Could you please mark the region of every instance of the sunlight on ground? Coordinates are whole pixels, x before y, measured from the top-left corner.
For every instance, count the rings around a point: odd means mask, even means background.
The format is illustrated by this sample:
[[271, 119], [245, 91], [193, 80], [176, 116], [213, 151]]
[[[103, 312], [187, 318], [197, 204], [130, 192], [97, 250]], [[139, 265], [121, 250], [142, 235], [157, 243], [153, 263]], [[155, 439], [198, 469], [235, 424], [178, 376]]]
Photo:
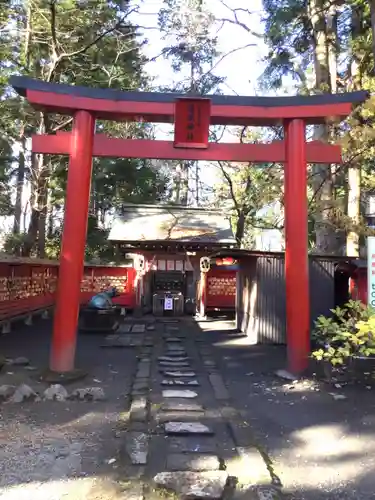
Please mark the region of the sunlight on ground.
[[230, 339], [214, 343], [213, 344], [214, 347], [233, 347], [247, 345], [254, 345], [254, 343], [251, 338], [252, 337], [244, 336], [242, 337], [237, 338], [233, 339]]
[[0, 489], [0, 500], [89, 500], [123, 500], [124, 495], [116, 485], [112, 481], [105, 479], [91, 478], [77, 479], [71, 479], [38, 483], [21, 484], [13, 487]]
[[[276, 470], [283, 470], [281, 479], [285, 487], [299, 486], [315, 488], [319, 485], [325, 485], [329, 487], [338, 487], [345, 482], [358, 479], [367, 456], [373, 456], [375, 449], [375, 442], [367, 436], [350, 435], [343, 425], [332, 424], [306, 428], [292, 433], [289, 441], [292, 445], [289, 451], [283, 452], [281, 464], [275, 456]], [[298, 464], [298, 474], [295, 473]]]

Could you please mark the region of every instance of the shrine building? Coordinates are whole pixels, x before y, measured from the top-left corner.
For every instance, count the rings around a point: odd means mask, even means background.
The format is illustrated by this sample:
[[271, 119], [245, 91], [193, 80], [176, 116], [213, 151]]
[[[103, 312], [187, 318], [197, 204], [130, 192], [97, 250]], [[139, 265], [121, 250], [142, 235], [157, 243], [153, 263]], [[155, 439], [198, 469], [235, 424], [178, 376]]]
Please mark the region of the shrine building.
[[[136, 303], [137, 310], [143, 313], [180, 316], [185, 314], [205, 316], [208, 311], [235, 311], [237, 265], [234, 259], [209, 259], [210, 255], [223, 250], [230, 251], [237, 247], [229, 219], [225, 217], [221, 211], [170, 205], [135, 205], [129, 204], [124, 206], [121, 215], [116, 217], [108, 238], [116, 247], [121, 260], [130, 254], [134, 254]], [[202, 272], [202, 261], [208, 263], [209, 272]]]

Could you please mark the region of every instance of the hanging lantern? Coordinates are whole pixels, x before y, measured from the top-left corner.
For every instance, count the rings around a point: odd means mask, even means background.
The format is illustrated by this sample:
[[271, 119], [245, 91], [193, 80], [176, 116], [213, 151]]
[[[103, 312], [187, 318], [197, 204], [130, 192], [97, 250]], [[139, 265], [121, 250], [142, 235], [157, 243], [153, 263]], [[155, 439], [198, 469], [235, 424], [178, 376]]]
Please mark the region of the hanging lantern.
[[227, 257], [222, 259], [224, 267], [225, 266], [229, 266], [234, 265], [235, 261], [236, 260], [231, 257]]
[[203, 272], [207, 273], [210, 269], [210, 258], [208, 257], [201, 257], [200, 262], [200, 268], [201, 272]]

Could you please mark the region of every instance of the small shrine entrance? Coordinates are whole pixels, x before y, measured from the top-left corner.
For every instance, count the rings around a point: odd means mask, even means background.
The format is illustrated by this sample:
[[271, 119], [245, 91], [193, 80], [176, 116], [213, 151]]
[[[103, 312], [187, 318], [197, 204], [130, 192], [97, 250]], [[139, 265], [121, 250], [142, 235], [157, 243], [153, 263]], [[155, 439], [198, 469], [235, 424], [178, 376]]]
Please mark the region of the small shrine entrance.
[[232, 249], [237, 246], [229, 219], [220, 211], [172, 205], [137, 205], [127, 204], [122, 207], [122, 215], [115, 218], [108, 240], [118, 247], [118, 255], [124, 255], [128, 252], [137, 253], [134, 263], [137, 274], [136, 282], [137, 306], [140, 311], [160, 316], [173, 316], [192, 315], [198, 312], [201, 316], [205, 316], [208, 308], [213, 306], [219, 308], [226, 304], [226, 299], [232, 299], [233, 309], [235, 304], [235, 294], [229, 296], [230, 288], [223, 294], [219, 286], [220, 278], [219, 274], [228, 275], [228, 271], [221, 258], [219, 268], [212, 271], [207, 281], [200, 264], [212, 253]]
[[[70, 157], [66, 198], [64, 227], [60, 261], [60, 268], [50, 365], [52, 371], [65, 373], [74, 369], [80, 288], [84, 259], [93, 156], [193, 160], [247, 162], [285, 162], [284, 186], [285, 192], [285, 269], [286, 279], [288, 370], [296, 375], [307, 368], [310, 340], [307, 205], [307, 163], [341, 163], [341, 154], [339, 146], [306, 141], [305, 133], [306, 125], [344, 119], [351, 113], [352, 107], [365, 101], [369, 95], [365, 92], [288, 97], [250, 97], [214, 95], [207, 98], [190, 97], [172, 94], [137, 92], [124, 92], [108, 89], [97, 89], [43, 82], [15, 75], [10, 81], [17, 92], [25, 97], [31, 105], [41, 110], [75, 117], [72, 131], [49, 136], [43, 135], [33, 136], [33, 153], [66, 155]], [[111, 138], [95, 133], [95, 119], [121, 121], [143, 121], [175, 124], [175, 142]], [[264, 126], [283, 125], [285, 140], [270, 144], [220, 144], [209, 142], [209, 125]]]

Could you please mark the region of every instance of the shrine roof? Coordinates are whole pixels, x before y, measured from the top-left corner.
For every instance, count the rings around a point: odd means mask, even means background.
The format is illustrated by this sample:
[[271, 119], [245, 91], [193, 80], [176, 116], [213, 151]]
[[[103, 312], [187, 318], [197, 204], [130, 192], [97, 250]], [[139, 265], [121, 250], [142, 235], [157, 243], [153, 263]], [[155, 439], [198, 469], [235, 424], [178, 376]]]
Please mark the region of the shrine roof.
[[229, 219], [221, 211], [168, 205], [133, 205], [129, 204], [124, 207], [122, 214], [115, 219], [108, 239], [113, 242], [123, 243], [133, 247], [141, 246], [145, 248], [150, 246], [184, 246], [191, 247], [195, 246], [204, 247], [232, 247], [236, 245]]

